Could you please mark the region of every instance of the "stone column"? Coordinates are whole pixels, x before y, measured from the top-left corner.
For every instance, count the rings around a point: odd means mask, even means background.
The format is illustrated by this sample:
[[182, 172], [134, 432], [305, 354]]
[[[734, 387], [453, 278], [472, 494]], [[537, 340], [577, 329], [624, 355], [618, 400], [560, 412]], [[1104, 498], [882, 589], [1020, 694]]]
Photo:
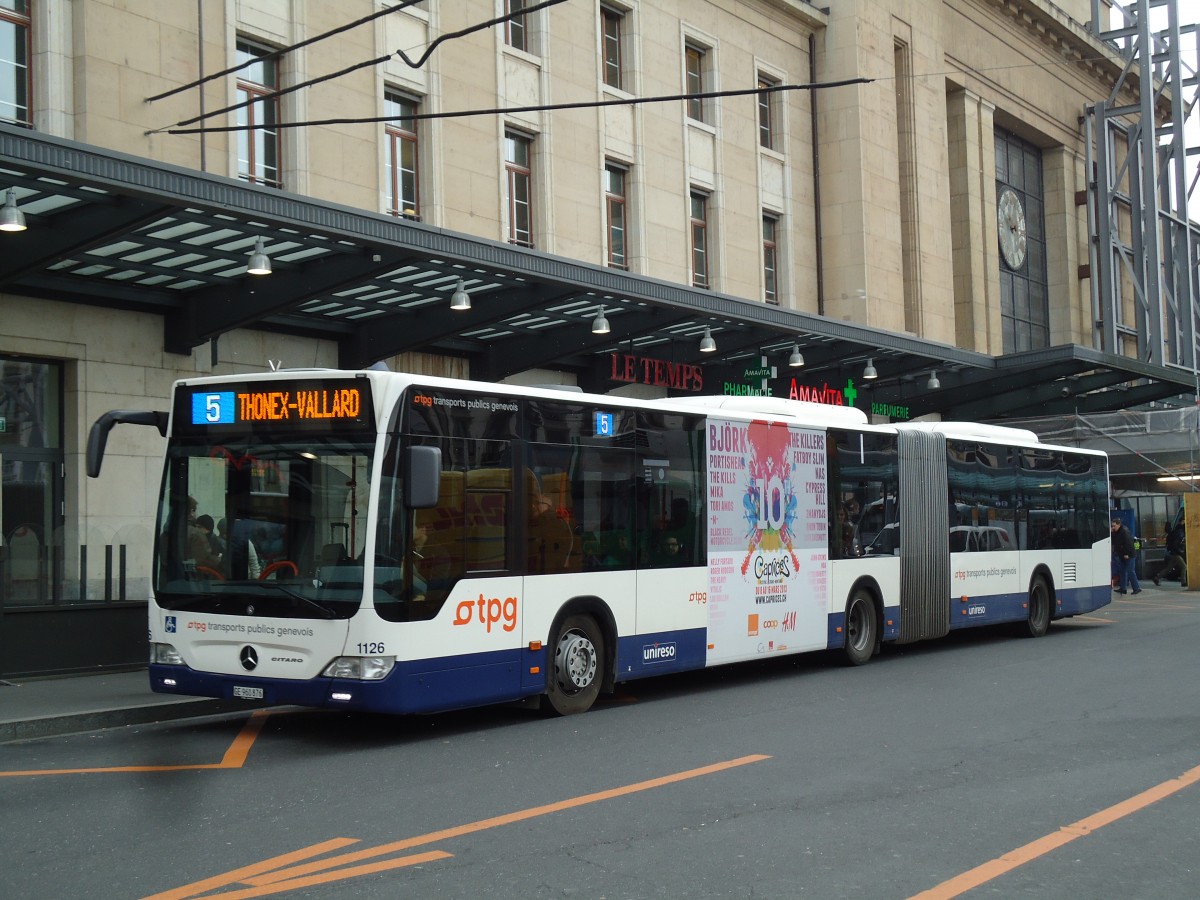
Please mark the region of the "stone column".
[[1090, 292], [1082, 290], [1078, 274], [1080, 264], [1088, 261], [1086, 206], [1077, 206], [1075, 202], [1076, 185], [1085, 185], [1084, 163], [1074, 151], [1061, 147], [1043, 151], [1043, 177], [1047, 267], [1050, 344], [1076, 343], [1086, 346], [1093, 345]]
[[969, 90], [959, 89], [947, 96], [948, 138], [955, 320], [955, 343], [962, 348], [993, 354], [1003, 352], [999, 300], [999, 263], [995, 181], [994, 106]]

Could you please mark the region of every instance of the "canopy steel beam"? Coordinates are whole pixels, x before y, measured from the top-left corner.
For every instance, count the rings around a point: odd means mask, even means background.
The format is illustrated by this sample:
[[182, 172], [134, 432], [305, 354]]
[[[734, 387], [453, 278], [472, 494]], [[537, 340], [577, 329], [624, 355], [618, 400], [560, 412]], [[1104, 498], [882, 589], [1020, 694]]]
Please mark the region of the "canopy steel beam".
[[8, 233], [3, 236], [3, 254], [0, 258], [0, 285], [16, 284], [28, 276], [43, 271], [61, 260], [109, 243], [131, 231], [158, 220], [168, 213], [170, 207], [148, 200], [129, 197], [118, 197], [114, 201], [75, 205], [54, 215], [39, 218], [38, 227], [32, 227], [22, 232]]
[[[595, 335], [590, 332], [591, 318], [581, 317], [577, 324], [571, 323], [548, 330], [543, 333], [531, 333], [503, 342], [503, 353], [489, 353], [484, 367], [489, 380], [500, 380], [526, 369], [541, 367], [572, 356], [602, 352], [605, 347], [612, 346], [614, 352], [621, 352], [619, 348], [621, 342], [635, 336], [661, 332], [672, 325], [686, 321], [689, 317], [675, 310], [657, 309], [651, 307], [644, 312], [613, 313], [609, 315], [611, 331], [605, 335]], [[691, 358], [678, 360], [682, 362], [695, 362]], [[677, 345], [682, 345], [682, 339], [677, 339]], [[694, 355], [699, 356], [698, 345]]]
[[[293, 268], [276, 267], [269, 276], [245, 276], [232, 288], [209, 288], [185, 295], [183, 310], [168, 323], [169, 333], [176, 339], [190, 342], [192, 346], [236, 328], [250, 326], [268, 317], [294, 309], [304, 303], [347, 288], [368, 283], [374, 273], [384, 272], [412, 258], [411, 252], [388, 247], [369, 257], [365, 251], [340, 254]], [[180, 322], [187, 323], [184, 330], [176, 331]]]
[[[448, 311], [443, 315], [434, 315], [425, 307], [415, 310], [400, 311], [385, 318], [373, 320], [356, 327], [353, 334], [339, 344], [339, 365], [348, 368], [358, 368], [404, 352], [429, 348], [458, 337], [465, 331], [485, 329], [518, 315], [541, 310], [553, 296], [559, 296], [562, 292], [546, 285], [504, 289], [483, 295], [472, 295], [472, 309], [464, 311]], [[450, 299], [447, 295], [444, 302], [448, 306]]]

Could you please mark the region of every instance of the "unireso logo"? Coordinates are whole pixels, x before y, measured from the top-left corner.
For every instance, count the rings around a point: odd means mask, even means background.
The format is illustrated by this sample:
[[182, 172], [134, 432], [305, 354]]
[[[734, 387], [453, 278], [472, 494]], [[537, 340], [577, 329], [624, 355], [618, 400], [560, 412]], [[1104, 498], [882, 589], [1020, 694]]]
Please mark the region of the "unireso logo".
[[658, 663], [668, 661], [675, 660], [677, 656], [677, 645], [673, 642], [666, 643], [657, 643], [643, 646], [642, 650], [643, 654], [643, 661], [648, 664]]

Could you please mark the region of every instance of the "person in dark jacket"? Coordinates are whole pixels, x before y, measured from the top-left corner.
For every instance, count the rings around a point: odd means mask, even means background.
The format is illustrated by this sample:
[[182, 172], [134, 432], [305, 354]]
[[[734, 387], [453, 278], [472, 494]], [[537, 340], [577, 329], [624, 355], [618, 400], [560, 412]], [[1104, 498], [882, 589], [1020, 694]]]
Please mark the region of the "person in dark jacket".
[[1185, 555], [1185, 528], [1182, 522], [1169, 531], [1166, 541], [1167, 556], [1161, 568], [1153, 578], [1154, 584], [1159, 585], [1162, 579], [1174, 580], [1178, 579], [1183, 587], [1187, 587], [1187, 577]]
[[1119, 579], [1117, 593], [1126, 595], [1131, 585], [1133, 595], [1141, 592], [1140, 584], [1136, 573], [1136, 555], [1133, 535], [1123, 524], [1120, 519], [1113, 519], [1111, 523], [1111, 543], [1114, 565]]

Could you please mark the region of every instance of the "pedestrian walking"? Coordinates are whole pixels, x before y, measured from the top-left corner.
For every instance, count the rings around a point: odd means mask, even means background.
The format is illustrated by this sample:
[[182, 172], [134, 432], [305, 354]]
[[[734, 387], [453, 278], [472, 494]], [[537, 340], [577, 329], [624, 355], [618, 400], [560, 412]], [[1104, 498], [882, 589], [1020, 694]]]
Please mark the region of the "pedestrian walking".
[[1153, 580], [1155, 584], [1159, 585], [1162, 579], [1172, 580], [1179, 579], [1182, 588], [1187, 586], [1187, 577], [1185, 553], [1186, 537], [1185, 527], [1181, 521], [1174, 528], [1169, 530], [1166, 540], [1167, 557]]
[[1136, 571], [1136, 554], [1133, 535], [1123, 524], [1118, 517], [1111, 520], [1111, 543], [1114, 568], [1118, 576], [1118, 586], [1115, 592], [1126, 595], [1130, 586], [1134, 595], [1142, 592]]

